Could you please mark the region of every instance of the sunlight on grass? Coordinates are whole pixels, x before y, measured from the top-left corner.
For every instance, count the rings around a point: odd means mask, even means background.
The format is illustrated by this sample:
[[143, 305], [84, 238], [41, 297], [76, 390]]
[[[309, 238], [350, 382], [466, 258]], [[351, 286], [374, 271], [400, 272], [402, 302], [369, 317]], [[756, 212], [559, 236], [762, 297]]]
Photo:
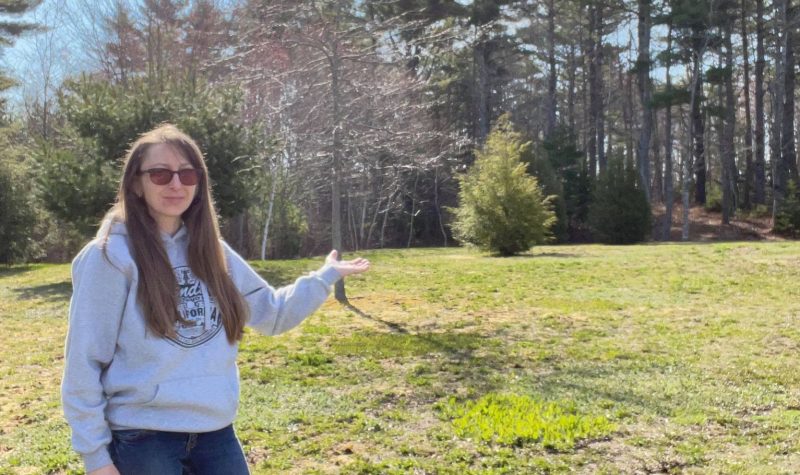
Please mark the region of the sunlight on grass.
[[544, 402], [530, 397], [513, 394], [487, 394], [476, 401], [458, 402], [452, 397], [439, 406], [444, 418], [451, 419], [455, 432], [459, 437], [472, 438], [485, 442], [492, 442], [506, 445], [521, 446], [528, 444], [540, 444], [546, 448], [562, 451], [573, 450], [579, 441], [602, 438], [616, 430], [616, 426], [602, 416], [591, 416], [579, 414], [574, 404], [567, 402]]

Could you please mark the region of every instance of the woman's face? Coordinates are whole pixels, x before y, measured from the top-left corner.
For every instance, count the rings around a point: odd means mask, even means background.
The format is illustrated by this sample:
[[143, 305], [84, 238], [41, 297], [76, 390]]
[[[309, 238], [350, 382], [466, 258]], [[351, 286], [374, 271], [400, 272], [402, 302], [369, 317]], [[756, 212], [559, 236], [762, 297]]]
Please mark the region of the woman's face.
[[171, 145], [162, 143], [149, 147], [142, 161], [139, 171], [140, 175], [136, 179], [133, 186], [134, 192], [145, 200], [150, 214], [158, 225], [160, 230], [173, 235], [181, 225], [181, 215], [188, 209], [191, 204], [196, 192], [197, 185], [183, 185], [178, 174], [172, 174], [166, 184], [157, 184], [153, 182], [153, 178], [158, 178], [158, 170], [166, 169], [172, 172], [187, 169], [194, 169], [190, 161], [180, 153], [180, 151]]

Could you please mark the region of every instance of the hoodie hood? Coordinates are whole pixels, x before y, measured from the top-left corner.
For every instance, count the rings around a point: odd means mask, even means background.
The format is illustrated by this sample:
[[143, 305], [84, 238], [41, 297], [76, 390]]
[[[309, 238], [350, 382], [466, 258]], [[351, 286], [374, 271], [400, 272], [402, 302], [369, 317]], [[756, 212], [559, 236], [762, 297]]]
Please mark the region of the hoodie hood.
[[[113, 235], [128, 236], [127, 224], [117, 219], [119, 218], [107, 218], [102, 223], [97, 233], [96, 237], [101, 239], [106, 235]], [[176, 233], [172, 236], [164, 231], [160, 231], [161, 238], [165, 246], [169, 246], [184, 243], [182, 242], [188, 240], [188, 231], [184, 223], [182, 222], [180, 227]]]

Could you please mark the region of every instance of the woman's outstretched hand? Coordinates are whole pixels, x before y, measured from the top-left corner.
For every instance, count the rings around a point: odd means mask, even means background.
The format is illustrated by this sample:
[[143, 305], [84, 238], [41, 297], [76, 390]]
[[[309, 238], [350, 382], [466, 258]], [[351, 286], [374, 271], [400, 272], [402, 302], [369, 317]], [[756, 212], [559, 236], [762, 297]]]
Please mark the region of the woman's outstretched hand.
[[365, 272], [370, 269], [370, 262], [364, 258], [358, 258], [346, 261], [341, 261], [337, 260], [338, 254], [336, 250], [333, 250], [326, 256], [325, 263], [336, 269], [342, 277]]

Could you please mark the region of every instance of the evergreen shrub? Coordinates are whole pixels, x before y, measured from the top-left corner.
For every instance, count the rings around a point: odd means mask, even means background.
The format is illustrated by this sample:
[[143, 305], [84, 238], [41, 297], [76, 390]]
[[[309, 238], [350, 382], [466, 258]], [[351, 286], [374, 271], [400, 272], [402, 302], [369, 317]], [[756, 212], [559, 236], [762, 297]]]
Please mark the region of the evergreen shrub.
[[520, 134], [514, 131], [507, 116], [503, 116], [488, 137], [485, 146], [478, 151], [475, 163], [465, 176], [459, 178], [460, 185], [459, 198], [460, 206], [453, 210], [455, 215], [454, 232], [457, 239], [503, 256], [511, 255], [528, 250], [533, 245], [545, 242], [550, 236], [550, 229], [556, 220], [551, 204], [551, 198], [545, 198], [539, 187], [537, 179], [526, 172], [526, 167], [519, 158], [532, 145], [522, 142]]
[[611, 159], [608, 164], [607, 169], [601, 173], [596, 182], [589, 208], [589, 222], [593, 237], [597, 241], [610, 244], [627, 244], [644, 241], [647, 237], [651, 229], [651, 210], [645, 194], [637, 185], [638, 177], [633, 167], [625, 167], [621, 159]]
[[32, 234], [35, 222], [35, 215], [28, 186], [25, 181], [7, 165], [0, 161], [0, 263], [12, 263], [26, 260], [29, 250], [33, 247]]
[[798, 195], [798, 188], [796, 183], [792, 180], [790, 180], [787, 187], [787, 191], [785, 199], [778, 213], [776, 213], [773, 231], [777, 234], [795, 238], [800, 236], [800, 198]]

